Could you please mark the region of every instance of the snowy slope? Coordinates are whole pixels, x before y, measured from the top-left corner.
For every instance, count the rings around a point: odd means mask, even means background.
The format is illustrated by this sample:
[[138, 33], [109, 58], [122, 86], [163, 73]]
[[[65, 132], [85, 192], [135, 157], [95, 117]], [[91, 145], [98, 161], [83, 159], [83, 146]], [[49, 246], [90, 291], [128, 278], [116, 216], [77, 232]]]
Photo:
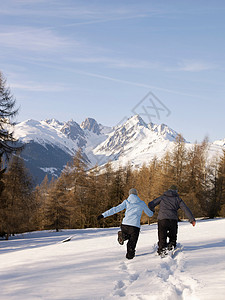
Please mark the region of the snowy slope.
[[[36, 183], [40, 183], [44, 178], [46, 174], [58, 177], [67, 163], [80, 147], [83, 149], [84, 156], [87, 162], [91, 165], [96, 163], [95, 159], [92, 153], [92, 149], [107, 138], [107, 134], [112, 129], [99, 124], [93, 119], [87, 118], [82, 126], [72, 120], [65, 122], [60, 122], [55, 119], [51, 119], [43, 121], [29, 120], [17, 124], [14, 129], [14, 135], [20, 142], [25, 143], [26, 146], [21, 155], [24, 159], [27, 167], [35, 179]], [[89, 123], [90, 123], [95, 125], [94, 129], [91, 127]], [[98, 130], [96, 133], [96, 126]]]
[[67, 137], [61, 130], [63, 127], [62, 122], [61, 124], [55, 120], [39, 121], [30, 119], [15, 125], [14, 134], [14, 138], [18, 139], [24, 143], [28, 143], [31, 141], [35, 142], [45, 147], [47, 143], [55, 147], [55, 145], [72, 155], [78, 148], [77, 143]]
[[225, 138], [220, 140], [214, 141], [213, 145], [214, 143], [214, 145], [218, 145], [224, 147], [225, 147]]
[[[172, 150], [178, 133], [164, 124], [157, 125], [152, 123], [146, 124], [140, 116], [135, 115], [122, 124], [112, 128], [104, 126], [98, 123], [92, 118], [88, 118], [80, 124], [72, 120], [65, 122], [60, 122], [55, 119], [51, 119], [43, 121], [28, 120], [20, 123], [15, 126], [15, 137], [27, 145], [22, 155], [26, 162], [27, 166], [31, 171], [34, 177], [38, 176], [40, 183], [47, 173], [55, 176], [59, 176], [62, 170], [67, 163], [76, 152], [78, 148], [81, 148], [88, 164], [89, 169], [97, 164], [101, 166], [111, 160], [113, 169], [119, 166], [125, 166], [128, 162], [134, 167], [141, 167], [144, 163], [148, 163], [155, 157], [160, 158], [168, 151]], [[222, 139], [211, 144], [209, 148], [210, 158], [216, 155], [220, 155], [225, 147], [225, 143]], [[186, 141], [185, 141], [188, 147], [194, 146]]]
[[[196, 227], [192, 227], [188, 222], [179, 223], [178, 242], [182, 244], [183, 250], [177, 253], [173, 259], [169, 257], [162, 259], [155, 255], [155, 244], [157, 240], [157, 224], [143, 225], [137, 246], [136, 257], [129, 262], [125, 257], [126, 244], [122, 246], [117, 243], [117, 232], [119, 228], [74, 230], [59, 232], [37, 232], [19, 235], [8, 241], [0, 241], [0, 273], [1, 287], [0, 300], [32, 300], [36, 299], [53, 300], [108, 300], [112, 299], [171, 300], [223, 300], [225, 293], [225, 234], [223, 229], [225, 225], [225, 219], [198, 221]], [[60, 243], [63, 239], [71, 234], [75, 235], [70, 242]]]
[[104, 142], [97, 146], [93, 151], [96, 157], [98, 157], [102, 164], [110, 160], [115, 161], [112, 166], [125, 165], [129, 162], [134, 166], [139, 167], [144, 163], [151, 161], [156, 156], [160, 158], [170, 149], [172, 149], [178, 133], [173, 130], [164, 124], [158, 125], [152, 123], [146, 124], [140, 116], [136, 115], [129, 119], [123, 124], [115, 128]]

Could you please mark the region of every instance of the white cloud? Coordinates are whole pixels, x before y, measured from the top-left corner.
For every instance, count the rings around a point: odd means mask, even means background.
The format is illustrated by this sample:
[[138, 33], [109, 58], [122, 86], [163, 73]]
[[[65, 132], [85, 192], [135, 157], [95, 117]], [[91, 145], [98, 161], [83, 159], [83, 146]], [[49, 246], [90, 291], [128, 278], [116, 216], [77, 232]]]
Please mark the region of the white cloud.
[[124, 58], [113, 58], [102, 56], [95, 56], [89, 57], [79, 57], [73, 58], [75, 57], [69, 57], [65, 59], [72, 63], [99, 64], [103, 64], [108, 67], [114, 68], [129, 69], [155, 69], [160, 67], [160, 64], [156, 62], [152, 62], [143, 60], [128, 59]]
[[61, 92], [70, 89], [68, 86], [61, 84], [57, 83], [53, 84], [44, 84], [31, 81], [21, 83], [18, 81], [19, 82], [14, 82], [10, 83], [10, 88], [15, 89], [19, 89], [24, 91], [41, 92]]
[[193, 72], [198, 72], [213, 69], [215, 69], [216, 66], [214, 64], [201, 61], [194, 61], [184, 60], [178, 64], [178, 69], [182, 71]]
[[78, 47], [79, 43], [70, 40], [57, 35], [52, 31], [48, 29], [41, 29], [24, 27], [18, 28], [13, 27], [9, 27], [3, 31], [0, 31], [1, 47], [11, 48], [19, 50], [24, 50], [37, 52], [42, 51], [49, 51], [53, 52], [57, 51], [61, 49], [68, 48], [74, 46]]
[[76, 2], [75, 1], [69, 2], [58, 0], [19, 0], [21, 1], [13, 0], [7, 0], [1, 5], [0, 10], [0, 14], [12, 16], [18, 15], [19, 16], [37, 16], [46, 17], [50, 18], [55, 17], [61, 20], [65, 18], [87, 21], [103, 22], [129, 18], [140, 18], [145, 17], [149, 14], [154, 14], [159, 12], [150, 6], [152, 5], [142, 6], [130, 3], [129, 6], [123, 3], [117, 3], [116, 5], [108, 3], [85, 2], [85, 4]]

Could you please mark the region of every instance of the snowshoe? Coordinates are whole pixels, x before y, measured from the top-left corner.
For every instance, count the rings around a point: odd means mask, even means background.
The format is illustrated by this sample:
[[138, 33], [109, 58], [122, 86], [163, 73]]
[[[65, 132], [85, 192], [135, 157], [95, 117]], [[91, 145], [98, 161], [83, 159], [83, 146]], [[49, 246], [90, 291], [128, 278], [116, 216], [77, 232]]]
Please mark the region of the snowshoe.
[[158, 254], [161, 258], [165, 258], [168, 254], [168, 249], [166, 248], [161, 249], [163, 250], [158, 251]]

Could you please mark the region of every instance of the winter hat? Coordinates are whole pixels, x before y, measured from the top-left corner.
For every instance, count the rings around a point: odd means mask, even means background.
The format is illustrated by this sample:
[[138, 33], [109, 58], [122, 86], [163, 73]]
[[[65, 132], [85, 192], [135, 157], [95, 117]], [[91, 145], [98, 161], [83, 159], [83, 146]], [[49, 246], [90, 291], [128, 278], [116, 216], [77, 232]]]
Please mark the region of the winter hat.
[[178, 191], [177, 190], [177, 186], [175, 185], [171, 185], [169, 189], [172, 190]]
[[137, 195], [137, 190], [135, 188], [131, 188], [129, 191], [129, 195], [131, 195], [132, 194]]

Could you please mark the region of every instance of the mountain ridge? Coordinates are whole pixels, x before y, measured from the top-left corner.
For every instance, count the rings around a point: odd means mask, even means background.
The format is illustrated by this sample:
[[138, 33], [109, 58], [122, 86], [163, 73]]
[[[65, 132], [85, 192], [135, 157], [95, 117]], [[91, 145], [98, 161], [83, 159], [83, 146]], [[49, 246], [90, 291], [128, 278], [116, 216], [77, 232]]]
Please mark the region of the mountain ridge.
[[[86, 118], [80, 125], [72, 119], [66, 122], [62, 122], [55, 119], [47, 119], [43, 121], [39, 121], [31, 119], [16, 124], [14, 128], [14, 137], [27, 146], [21, 154], [24, 159], [27, 166], [38, 183], [42, 181], [46, 174], [58, 177], [68, 161], [72, 159], [78, 149], [81, 148], [85, 159], [89, 168], [97, 165], [102, 166], [110, 160], [115, 168], [126, 165], [128, 162], [134, 167], [140, 167], [145, 163], [151, 161], [155, 156], [161, 158], [167, 151], [172, 149], [176, 140], [178, 133], [167, 125], [163, 124], [146, 123], [139, 115], [134, 115], [121, 124], [114, 127], [108, 127], [98, 123], [94, 118]], [[213, 142], [213, 152], [220, 151], [225, 147], [225, 139]], [[184, 140], [186, 144], [191, 146], [192, 144]]]

